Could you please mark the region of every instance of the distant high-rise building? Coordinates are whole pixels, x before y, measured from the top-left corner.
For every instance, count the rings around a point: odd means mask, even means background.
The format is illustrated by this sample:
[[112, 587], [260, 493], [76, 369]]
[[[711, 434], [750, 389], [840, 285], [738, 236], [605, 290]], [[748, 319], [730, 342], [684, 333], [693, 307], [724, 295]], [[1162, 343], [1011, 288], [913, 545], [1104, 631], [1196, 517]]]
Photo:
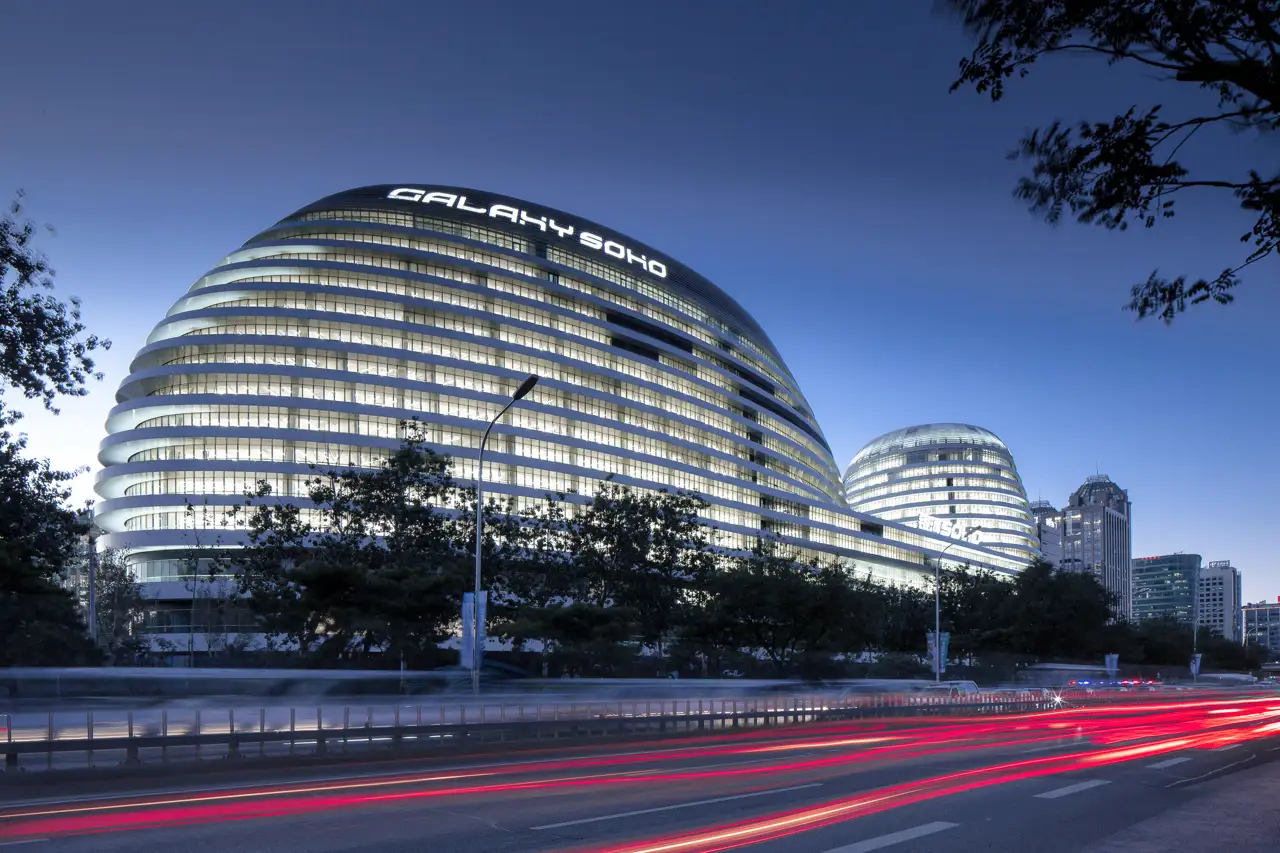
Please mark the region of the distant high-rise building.
[[1154, 619], [1172, 619], [1189, 625], [1197, 620], [1197, 597], [1202, 560], [1198, 554], [1173, 554], [1133, 559], [1131, 565], [1131, 584], [1132, 596], [1131, 619], [1136, 622]]
[[76, 598], [77, 602], [87, 615], [89, 604], [90, 579], [98, 559], [97, 543], [102, 531], [96, 526], [93, 509], [87, 508], [76, 512], [78, 522], [85, 526], [72, 545], [71, 553], [57, 581]]
[[1274, 603], [1270, 602], [1261, 602], [1245, 605], [1242, 610], [1244, 638], [1246, 643], [1256, 643], [1269, 649], [1273, 655], [1280, 655], [1280, 601]]
[[1116, 598], [1116, 616], [1128, 620], [1131, 615], [1131, 504], [1127, 493], [1104, 475], [1089, 476], [1083, 485], [1071, 495], [1064, 510], [1063, 553], [1060, 566], [1062, 570], [1092, 573]]
[[1056, 568], [1061, 564], [1063, 557], [1063, 544], [1064, 516], [1062, 511], [1057, 509], [1049, 501], [1037, 500], [1030, 504], [1035, 524], [1042, 559]]
[[1201, 628], [1216, 632], [1228, 640], [1239, 641], [1241, 637], [1241, 573], [1227, 561], [1210, 561], [1200, 572], [1197, 587], [1197, 598], [1198, 624]]

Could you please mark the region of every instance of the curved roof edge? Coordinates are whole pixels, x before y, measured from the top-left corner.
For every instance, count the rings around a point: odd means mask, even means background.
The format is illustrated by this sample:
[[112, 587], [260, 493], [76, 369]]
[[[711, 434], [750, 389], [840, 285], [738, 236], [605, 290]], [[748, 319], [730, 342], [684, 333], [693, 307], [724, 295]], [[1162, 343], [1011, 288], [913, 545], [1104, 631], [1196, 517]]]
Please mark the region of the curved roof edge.
[[[395, 191], [408, 188], [424, 197], [431, 192], [463, 197], [477, 219], [483, 218], [488, 227], [528, 234], [529, 230], [548, 242], [581, 249], [579, 238], [585, 224], [604, 240], [622, 244], [652, 259], [659, 259], [666, 268], [666, 282], [694, 297], [746, 332], [770, 353], [782, 369], [789, 371], [778, 350], [761, 326], [736, 300], [712, 282], [688, 267], [649, 245], [581, 216], [514, 197], [468, 188], [419, 183], [373, 185], [350, 189], [326, 196], [295, 211], [279, 222], [295, 219], [304, 214], [342, 204], [359, 204], [429, 215], [433, 207], [410, 197], [393, 198], [388, 196]], [[512, 206], [535, 217], [545, 217], [563, 225], [577, 225], [577, 235], [562, 236], [553, 230], [503, 227], [511, 220], [484, 214], [501, 205]], [[459, 208], [440, 205], [440, 213], [447, 209], [456, 214]]]
[[868, 458], [913, 447], [943, 444], [960, 444], [997, 448], [1011, 454], [1007, 445], [991, 431], [971, 424], [955, 423], [933, 423], [902, 428], [888, 432], [871, 440], [854, 455], [845, 471]]

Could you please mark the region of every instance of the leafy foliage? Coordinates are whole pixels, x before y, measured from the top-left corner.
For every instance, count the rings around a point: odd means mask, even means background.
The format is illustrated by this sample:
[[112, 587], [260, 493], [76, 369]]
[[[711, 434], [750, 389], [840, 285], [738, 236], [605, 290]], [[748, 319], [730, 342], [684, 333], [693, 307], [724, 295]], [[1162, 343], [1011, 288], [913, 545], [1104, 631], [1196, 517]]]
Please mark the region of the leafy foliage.
[[[523, 509], [491, 499], [485, 507], [484, 580], [492, 595], [487, 634], [508, 639], [517, 655], [539, 655], [544, 674], [635, 675], [681, 671], [815, 677], [857, 673], [902, 677], [922, 674], [926, 631], [933, 630], [934, 591], [925, 586], [885, 585], [834, 562], [802, 559], [797, 549], [777, 537], [761, 538], [748, 554], [717, 550], [714, 530], [698, 521], [706, 502], [689, 492], [643, 492], [606, 481], [589, 503], [557, 495]], [[237, 512], [248, 513], [249, 547], [233, 553], [241, 589], [264, 629], [311, 664], [363, 661], [370, 665], [444, 663], [438, 644], [457, 630], [461, 593], [470, 588], [474, 543], [475, 492], [456, 488], [449, 474], [450, 461], [427, 450], [416, 424], [406, 424], [403, 447], [377, 469], [327, 472], [312, 479], [305, 507], [277, 499], [263, 484]], [[1092, 575], [1058, 572], [1038, 561], [1011, 580], [965, 567], [940, 570], [943, 629], [953, 632], [952, 657], [972, 661], [1000, 655], [1026, 662], [1045, 660], [1096, 661], [1104, 652], [1119, 651], [1126, 662], [1186, 665], [1191, 641], [1158, 626], [1112, 624], [1113, 598]], [[1219, 643], [1212, 659], [1224, 666], [1249, 663]]]
[[75, 555], [75, 544], [85, 528], [68, 505], [69, 490], [66, 484], [74, 475], [52, 469], [47, 461], [25, 457], [26, 436], [15, 436], [6, 428], [0, 428], [0, 665], [68, 665], [95, 661], [97, 656], [73, 596], [55, 581]]
[[599, 490], [588, 509], [570, 522], [567, 540], [568, 550], [573, 557], [576, 590], [582, 594], [578, 599], [600, 607], [623, 606], [634, 610], [638, 639], [661, 652], [675, 628], [687, 622], [693, 591], [713, 565], [707, 530], [698, 522], [698, 513], [708, 507], [705, 501], [692, 493], [641, 493], [607, 482]]
[[16, 388], [27, 399], [38, 399], [51, 411], [58, 395], [82, 396], [88, 377], [98, 378], [90, 354], [110, 344], [93, 336], [85, 338], [77, 301], [64, 302], [44, 291], [52, 288], [52, 270], [33, 246], [34, 225], [22, 219], [21, 194], [0, 220], [0, 665], [50, 665], [92, 662], [98, 658], [72, 594], [56, 582], [74, 555], [77, 539], [86, 530], [68, 505], [70, 481], [76, 473], [53, 470], [47, 461], [26, 457], [26, 437], [12, 430], [21, 414], [4, 404], [3, 391]]
[[58, 396], [84, 396], [88, 378], [102, 378], [94, 369], [93, 351], [109, 349], [111, 342], [93, 335], [82, 337], [86, 329], [81, 319], [80, 304], [74, 297], [64, 302], [46, 291], [53, 289], [53, 273], [46, 260], [34, 247], [35, 225], [22, 217], [21, 192], [0, 220], [0, 380], [0, 395], [6, 386], [16, 388], [28, 399], [39, 399], [46, 408], [56, 412], [54, 402]]
[[107, 549], [99, 555], [94, 579], [95, 595], [96, 639], [107, 663], [115, 665], [136, 665], [138, 655], [146, 649], [146, 638], [136, 631], [143, 620], [147, 605], [141, 586], [128, 566], [125, 554], [117, 550]]
[[1231, 303], [1241, 270], [1275, 253], [1280, 245], [1280, 170], [1267, 173], [1243, 165], [1235, 175], [1196, 176], [1176, 157], [1185, 144], [1209, 127], [1273, 131], [1280, 127], [1280, 0], [947, 0], [979, 42], [969, 58], [963, 59], [952, 91], [966, 85], [999, 101], [1010, 78], [1026, 76], [1037, 61], [1051, 54], [1098, 54], [1112, 64], [1125, 63], [1152, 69], [1164, 79], [1197, 85], [1217, 98], [1217, 109], [1207, 114], [1166, 120], [1160, 106], [1130, 109], [1112, 118], [1070, 125], [1058, 122], [1028, 134], [1009, 157], [1033, 160], [1032, 173], [1020, 181], [1015, 194], [1052, 223], [1068, 212], [1081, 222], [1120, 230], [1135, 222], [1149, 228], [1176, 213], [1176, 203], [1188, 189], [1216, 189], [1233, 193], [1241, 208], [1255, 216], [1253, 227], [1240, 239], [1251, 247], [1245, 258], [1213, 276], [1190, 281], [1186, 275], [1168, 279], [1154, 271], [1146, 281], [1133, 285], [1128, 310], [1170, 322], [1190, 305], [1206, 302]]
[[234, 553], [241, 593], [268, 633], [280, 637], [314, 663], [332, 663], [350, 654], [366, 657], [375, 652], [419, 666], [434, 660], [459, 607], [464, 578], [448, 515], [439, 511], [456, 491], [447, 470], [449, 462], [423, 446], [421, 427], [406, 422], [404, 444], [376, 470], [353, 469], [323, 473], [308, 482], [308, 503], [319, 512], [319, 521], [308, 520], [300, 507], [274, 499], [268, 484], [260, 483], [247, 508], [249, 547]]

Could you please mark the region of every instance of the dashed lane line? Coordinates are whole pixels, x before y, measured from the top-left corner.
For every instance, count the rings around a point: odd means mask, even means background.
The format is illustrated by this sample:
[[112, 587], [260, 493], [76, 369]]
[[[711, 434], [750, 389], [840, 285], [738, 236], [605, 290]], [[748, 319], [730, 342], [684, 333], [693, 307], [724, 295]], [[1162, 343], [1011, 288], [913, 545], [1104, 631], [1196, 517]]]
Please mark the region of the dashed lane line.
[[531, 827], [531, 829], [539, 831], [612, 820], [635, 816], [732, 801], [819, 787], [824, 783], [817, 782], [807, 784], [707, 799], [625, 812], [542, 825]]
[[825, 851], [825, 853], [868, 853], [888, 847], [893, 845], [915, 840], [944, 831], [956, 828], [960, 824], [938, 821], [842, 846]]
[[1193, 760], [1188, 756], [1182, 756], [1164, 760], [1148, 765], [1148, 769], [1164, 769]]
[[1047, 799], [1056, 799], [1104, 785], [1110, 784], [1110, 780], [1103, 780], [1095, 779], [1093, 780], [1086, 780], [1049, 791], [1034, 795], [1036, 798]]

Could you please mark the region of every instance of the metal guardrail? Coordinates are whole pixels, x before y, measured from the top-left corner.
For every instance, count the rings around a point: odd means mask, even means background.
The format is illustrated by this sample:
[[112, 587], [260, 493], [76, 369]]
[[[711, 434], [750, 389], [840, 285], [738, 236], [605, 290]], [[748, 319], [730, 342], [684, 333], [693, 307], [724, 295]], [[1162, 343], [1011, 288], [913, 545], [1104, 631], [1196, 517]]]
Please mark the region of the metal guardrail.
[[914, 694], [770, 696], [752, 699], [529, 703], [405, 704], [370, 706], [326, 706], [62, 712], [1, 715], [0, 749], [4, 750], [6, 771], [19, 770], [21, 755], [46, 755], [46, 768], [53, 768], [55, 754], [84, 753], [92, 766], [94, 753], [122, 752], [125, 764], [142, 763], [144, 757], [172, 760], [174, 750], [200, 758], [212, 748], [223, 758], [244, 758], [247, 746], [266, 756], [268, 746], [285, 747], [291, 756], [299, 746], [310, 747], [312, 754], [325, 755], [331, 747], [383, 743], [395, 748], [428, 748], [551, 739], [687, 732], [762, 727], [835, 720], [911, 716], [1023, 713], [1062, 707], [1038, 692], [1013, 696], [938, 697]]

